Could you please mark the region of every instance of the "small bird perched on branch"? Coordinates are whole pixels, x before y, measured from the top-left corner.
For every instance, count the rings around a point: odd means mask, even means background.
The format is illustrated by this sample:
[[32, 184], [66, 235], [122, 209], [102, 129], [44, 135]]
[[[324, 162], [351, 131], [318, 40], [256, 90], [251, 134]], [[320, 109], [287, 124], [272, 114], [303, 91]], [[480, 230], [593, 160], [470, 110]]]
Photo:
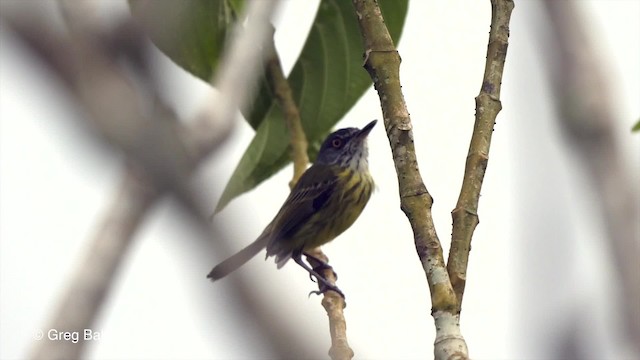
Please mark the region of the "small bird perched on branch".
[[[374, 120], [361, 129], [353, 128], [346, 128], [335, 131], [326, 138], [322, 145], [314, 164], [304, 172], [275, 217], [256, 240], [212, 269], [207, 277], [214, 281], [227, 275], [241, 266], [266, 247], [266, 257], [273, 256], [279, 269], [291, 258], [324, 285], [318, 293], [332, 290], [344, 297], [343, 293], [334, 285], [328, 282], [318, 271], [331, 267], [327, 263], [310, 255], [309, 251], [331, 241], [351, 226], [359, 216], [370, 198], [374, 185], [368, 166], [368, 157], [367, 136], [378, 121]], [[302, 260], [302, 254], [317, 261], [322, 265], [313, 269]]]

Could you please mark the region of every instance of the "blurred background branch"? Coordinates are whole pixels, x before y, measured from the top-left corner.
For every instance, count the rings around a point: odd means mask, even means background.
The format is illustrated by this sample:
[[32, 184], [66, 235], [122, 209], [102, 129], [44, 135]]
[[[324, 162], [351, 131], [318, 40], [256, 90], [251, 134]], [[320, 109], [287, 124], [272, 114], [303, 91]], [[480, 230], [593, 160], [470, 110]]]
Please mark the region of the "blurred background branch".
[[566, 137], [582, 161], [596, 200], [596, 206], [604, 221], [607, 237], [606, 241], [623, 291], [622, 306], [610, 305], [611, 309], [622, 309], [625, 330], [620, 332], [627, 338], [627, 343], [635, 347], [636, 355], [640, 355], [640, 290], [638, 254], [640, 254], [640, 201], [637, 183], [634, 187], [631, 174], [622, 153], [617, 130], [620, 122], [616, 121], [610, 83], [603, 57], [594, 50], [593, 40], [589, 37], [584, 17], [575, 1], [562, 1], [546, 0], [543, 5], [552, 27], [552, 33], [550, 45], [552, 50], [546, 58], [549, 77], [552, 83], [556, 110], [559, 114], [558, 119]]
[[[61, 1], [60, 6], [69, 30], [68, 36], [62, 36], [48, 28], [46, 19], [23, 18], [16, 16], [3, 16], [3, 20], [62, 81], [78, 103], [86, 112], [91, 131], [125, 153], [129, 165], [119, 191], [90, 244], [84, 259], [73, 276], [49, 327], [60, 331], [79, 332], [92, 326], [107, 296], [122, 260], [130, 246], [136, 230], [155, 201], [168, 191], [177, 196], [205, 233], [211, 245], [219, 250], [225, 246], [218, 232], [209, 228], [203, 208], [199, 203], [188, 177], [202, 160], [212, 152], [228, 137], [238, 110], [248, 106], [266, 55], [261, 52], [268, 39], [271, 15], [277, 7], [277, 1], [251, 1], [247, 7], [247, 15], [251, 20], [245, 26], [238, 25], [222, 61], [221, 69], [211, 83], [217, 88], [200, 112], [184, 127], [158, 96], [142, 50], [145, 46], [144, 38], [134, 23], [126, 21], [110, 32], [105, 32], [91, 20], [94, 16], [90, 2]], [[237, 289], [248, 314], [274, 347], [280, 359], [308, 354], [303, 341], [290, 341], [298, 336], [286, 324], [273, 324], [267, 320], [258, 300], [244, 284], [238, 284]], [[44, 340], [33, 349], [32, 357], [38, 359], [66, 359], [83, 357], [85, 341], [50, 341]], [[119, 64], [126, 59], [136, 71], [134, 79]], [[145, 96], [152, 98], [152, 112], [142, 112]], [[145, 93], [138, 90], [141, 85]]]

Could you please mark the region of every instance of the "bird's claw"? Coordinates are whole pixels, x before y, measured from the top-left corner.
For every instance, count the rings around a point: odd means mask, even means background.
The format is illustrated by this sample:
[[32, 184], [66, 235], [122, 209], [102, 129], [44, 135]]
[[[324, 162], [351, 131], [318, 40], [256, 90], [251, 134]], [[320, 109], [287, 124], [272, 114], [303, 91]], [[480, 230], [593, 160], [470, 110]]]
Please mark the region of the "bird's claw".
[[309, 298], [312, 294], [315, 295], [322, 295], [326, 292], [329, 291], [333, 291], [335, 292], [343, 298], [343, 300], [346, 299], [344, 294], [337, 286], [333, 285], [321, 284], [321, 288], [318, 290], [316, 290], [309, 292], [308, 296]]

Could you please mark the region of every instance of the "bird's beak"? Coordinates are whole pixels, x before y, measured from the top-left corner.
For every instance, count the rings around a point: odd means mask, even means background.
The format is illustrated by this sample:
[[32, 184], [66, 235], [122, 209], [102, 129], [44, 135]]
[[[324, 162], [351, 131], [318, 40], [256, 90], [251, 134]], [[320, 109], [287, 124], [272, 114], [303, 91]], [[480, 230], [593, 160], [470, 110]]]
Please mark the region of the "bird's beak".
[[377, 120], [374, 120], [369, 123], [363, 128], [358, 132], [356, 136], [361, 139], [362, 139], [366, 138], [377, 122]]

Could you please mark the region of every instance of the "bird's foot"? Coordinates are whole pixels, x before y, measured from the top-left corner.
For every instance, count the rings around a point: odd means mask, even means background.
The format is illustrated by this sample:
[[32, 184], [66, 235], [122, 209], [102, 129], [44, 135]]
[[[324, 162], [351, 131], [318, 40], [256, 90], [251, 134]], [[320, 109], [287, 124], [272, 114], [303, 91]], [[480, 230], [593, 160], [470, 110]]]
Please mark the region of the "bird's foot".
[[321, 295], [328, 291], [334, 291], [344, 299], [345, 299], [345, 296], [343, 292], [336, 286], [328, 283], [323, 282], [319, 285], [320, 289], [319, 290], [311, 291], [308, 296], [310, 297], [312, 294], [317, 295]]

